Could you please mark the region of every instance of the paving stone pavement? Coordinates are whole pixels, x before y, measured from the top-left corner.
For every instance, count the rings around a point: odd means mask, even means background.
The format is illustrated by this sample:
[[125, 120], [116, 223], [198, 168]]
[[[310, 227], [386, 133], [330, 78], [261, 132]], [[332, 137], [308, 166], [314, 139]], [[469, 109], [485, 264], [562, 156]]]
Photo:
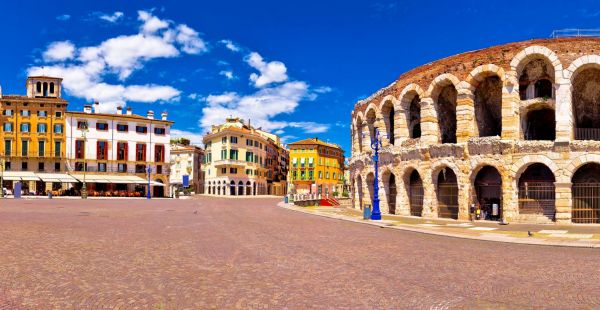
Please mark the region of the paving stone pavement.
[[495, 309], [534, 308], [600, 308], [600, 249], [550, 247], [499, 243], [443, 237], [389, 229], [309, 215], [276, 207], [277, 199], [232, 199], [200, 197], [188, 200], [93, 200], [0, 201], [0, 309], [293, 309], [326, 308], [350, 309], [445, 308]]

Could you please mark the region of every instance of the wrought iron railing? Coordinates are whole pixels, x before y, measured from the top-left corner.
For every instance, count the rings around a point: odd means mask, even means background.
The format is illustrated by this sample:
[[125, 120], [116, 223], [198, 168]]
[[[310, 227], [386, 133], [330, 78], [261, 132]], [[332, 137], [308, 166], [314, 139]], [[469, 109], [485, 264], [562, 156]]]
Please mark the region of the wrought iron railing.
[[596, 224], [600, 223], [600, 183], [575, 183], [572, 187], [572, 223], [592, 223]]
[[555, 187], [553, 183], [549, 182], [524, 182], [519, 187], [518, 197], [519, 207], [519, 214], [527, 214], [542, 215], [547, 217], [553, 221], [555, 218]]
[[445, 218], [458, 219], [458, 208], [459, 210], [458, 201], [458, 188], [457, 184], [439, 184], [438, 187], [438, 216], [441, 218]]
[[600, 141], [600, 128], [575, 128], [575, 139], [578, 140], [591, 140]]
[[409, 188], [409, 195], [410, 215], [413, 216], [422, 216], [423, 205], [424, 189], [422, 185], [410, 185]]

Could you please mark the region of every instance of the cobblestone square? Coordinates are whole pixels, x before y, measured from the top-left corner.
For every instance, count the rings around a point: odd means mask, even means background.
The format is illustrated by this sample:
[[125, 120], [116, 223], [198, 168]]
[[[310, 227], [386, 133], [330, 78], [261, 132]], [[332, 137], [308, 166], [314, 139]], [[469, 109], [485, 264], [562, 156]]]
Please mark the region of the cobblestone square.
[[236, 199], [202, 197], [188, 200], [0, 200], [0, 309], [276, 309], [339, 308], [346, 309], [395, 308], [600, 308], [600, 260], [596, 249], [547, 247], [466, 240], [384, 229], [300, 213], [276, 207], [277, 199], [266, 198]]

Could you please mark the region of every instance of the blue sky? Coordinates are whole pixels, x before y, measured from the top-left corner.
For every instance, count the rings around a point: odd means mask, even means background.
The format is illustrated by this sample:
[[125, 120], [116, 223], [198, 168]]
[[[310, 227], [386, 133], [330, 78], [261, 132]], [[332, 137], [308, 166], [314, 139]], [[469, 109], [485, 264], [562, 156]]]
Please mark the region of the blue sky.
[[2, 47], [0, 51], [0, 83], [4, 94], [25, 94], [24, 83], [28, 73], [43, 73], [65, 77], [64, 95], [70, 102], [70, 110], [81, 110], [84, 104], [99, 99], [103, 110], [110, 111], [121, 105], [132, 106], [135, 113], [143, 114], [151, 108], [156, 114], [166, 109], [175, 123], [173, 133], [186, 136], [197, 142], [207, 127], [229, 115], [251, 119], [252, 124], [280, 134], [288, 142], [314, 136], [340, 144], [350, 156], [350, 113], [356, 101], [391, 83], [402, 73], [415, 67], [453, 54], [509, 42], [548, 37], [555, 28], [600, 28], [600, 3], [596, 1], [500, 1], [486, 3], [481, 1], [222, 1], [102, 1], [86, 3], [79, 1], [2, 1]]

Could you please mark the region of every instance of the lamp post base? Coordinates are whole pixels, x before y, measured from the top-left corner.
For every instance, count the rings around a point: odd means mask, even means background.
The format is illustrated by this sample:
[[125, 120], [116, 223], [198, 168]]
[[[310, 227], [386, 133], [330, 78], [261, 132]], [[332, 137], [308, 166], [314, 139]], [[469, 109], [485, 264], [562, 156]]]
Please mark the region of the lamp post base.
[[83, 199], [87, 199], [88, 196], [87, 191], [87, 187], [85, 183], [84, 182], [81, 193], [81, 198]]

